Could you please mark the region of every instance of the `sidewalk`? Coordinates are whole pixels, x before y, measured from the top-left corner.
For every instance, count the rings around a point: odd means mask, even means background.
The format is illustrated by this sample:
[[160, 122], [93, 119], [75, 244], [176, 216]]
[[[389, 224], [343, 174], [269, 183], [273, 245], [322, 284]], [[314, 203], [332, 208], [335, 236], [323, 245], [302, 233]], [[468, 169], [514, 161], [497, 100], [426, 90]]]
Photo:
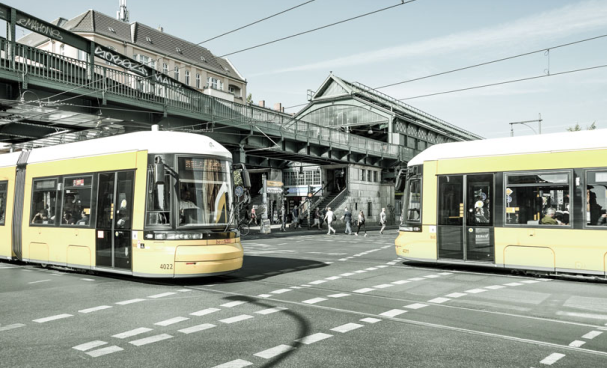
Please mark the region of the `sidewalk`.
[[[249, 234], [241, 238], [244, 240], [270, 238], [293, 237], [303, 235], [327, 235], [327, 226], [326, 222], [320, 231], [317, 227], [310, 229], [305, 227], [294, 229], [288, 226], [284, 232], [280, 231], [280, 224], [271, 224], [271, 234], [260, 234], [260, 226], [251, 226]], [[368, 236], [378, 236], [381, 228], [380, 224], [371, 224], [366, 226]], [[384, 231], [384, 236], [394, 235], [395, 239], [397, 235], [398, 225], [387, 225]], [[345, 224], [339, 220], [337, 224], [332, 224], [332, 226], [336, 231], [336, 235], [345, 235]], [[354, 226], [352, 228], [352, 237], [357, 228], [358, 227]], [[364, 232], [362, 228], [359, 236], [364, 236]]]

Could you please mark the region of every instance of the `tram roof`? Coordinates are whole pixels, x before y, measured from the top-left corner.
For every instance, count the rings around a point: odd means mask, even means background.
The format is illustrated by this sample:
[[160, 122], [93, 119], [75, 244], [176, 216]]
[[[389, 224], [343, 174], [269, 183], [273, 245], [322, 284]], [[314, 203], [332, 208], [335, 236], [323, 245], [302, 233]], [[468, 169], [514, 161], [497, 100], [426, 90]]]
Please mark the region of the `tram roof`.
[[427, 161], [467, 158], [546, 153], [588, 150], [607, 149], [607, 128], [598, 130], [569, 132], [516, 137], [501, 138], [439, 144], [426, 149], [409, 161], [408, 166], [419, 165]]
[[[108, 137], [41, 148], [36, 148], [32, 150], [28, 159], [27, 164], [95, 156], [147, 150], [150, 154], [173, 153], [179, 154], [210, 155], [224, 157], [228, 159], [232, 158], [231, 153], [219, 143], [209, 137], [197, 134], [165, 131], [147, 131], [130, 133]], [[0, 167], [13, 166], [17, 164], [20, 152], [0, 155]]]

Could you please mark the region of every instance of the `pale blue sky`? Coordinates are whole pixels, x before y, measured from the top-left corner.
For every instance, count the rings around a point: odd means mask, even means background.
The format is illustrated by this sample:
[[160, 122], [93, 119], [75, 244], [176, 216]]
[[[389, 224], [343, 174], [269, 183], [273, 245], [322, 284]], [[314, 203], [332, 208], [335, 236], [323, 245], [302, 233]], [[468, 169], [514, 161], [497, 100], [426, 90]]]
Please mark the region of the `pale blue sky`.
[[[230, 56], [230, 60], [248, 81], [248, 90], [256, 101], [263, 99], [272, 107], [277, 101], [287, 106], [305, 103], [307, 89], [316, 90], [331, 71], [340, 77], [375, 87], [600, 35], [607, 34], [607, 0], [578, 1], [566, 0], [419, 0], [410, 4], [282, 42]], [[543, 118], [542, 131], [546, 133], [563, 131], [577, 122], [584, 126], [596, 122], [599, 128], [607, 128], [607, 68], [445, 95], [408, 100], [407, 103], [454, 124], [489, 138], [510, 135], [509, 122], [536, 119], [540, 112]], [[304, 0], [283, 0], [159, 1], [127, 0], [130, 19], [155, 27], [162, 25], [166, 32], [195, 43], [304, 2]], [[544, 74], [549, 64], [551, 73], [607, 64], [607, 38], [550, 51], [549, 60], [543, 53], [449, 75], [406, 84], [381, 90], [397, 99]], [[204, 44], [217, 56], [399, 3], [395, 0], [317, 0], [298, 9], [238, 32]], [[8, 1], [4, 1], [8, 4], [49, 21], [61, 16], [69, 19], [90, 8], [115, 17], [119, 0]], [[532, 129], [517, 125], [515, 135], [533, 134]]]

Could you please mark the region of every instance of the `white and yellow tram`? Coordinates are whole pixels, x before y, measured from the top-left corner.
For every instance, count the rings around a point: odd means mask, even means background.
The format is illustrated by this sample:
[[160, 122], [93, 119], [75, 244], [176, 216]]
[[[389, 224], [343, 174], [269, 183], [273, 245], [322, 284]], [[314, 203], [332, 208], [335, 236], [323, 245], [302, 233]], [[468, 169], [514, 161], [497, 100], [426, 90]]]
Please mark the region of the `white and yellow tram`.
[[407, 260], [437, 263], [462, 263], [493, 267], [605, 277], [607, 268], [607, 130], [585, 131], [443, 144], [430, 147], [410, 161], [407, 169], [400, 179], [406, 179], [406, 188], [403, 199], [403, 210], [399, 235], [395, 242], [397, 254]]
[[186, 133], [151, 131], [134, 133], [0, 155], [0, 258], [67, 267], [125, 274], [143, 277], [192, 277], [222, 274], [241, 269], [243, 262], [243, 250], [238, 233], [232, 225], [232, 181], [230, 152], [209, 137]]

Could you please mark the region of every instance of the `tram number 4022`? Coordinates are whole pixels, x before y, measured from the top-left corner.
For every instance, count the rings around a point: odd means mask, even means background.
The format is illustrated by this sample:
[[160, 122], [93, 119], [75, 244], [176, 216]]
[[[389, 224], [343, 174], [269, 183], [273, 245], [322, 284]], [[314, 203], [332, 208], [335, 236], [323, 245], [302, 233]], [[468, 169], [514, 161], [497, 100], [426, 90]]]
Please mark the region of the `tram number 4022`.
[[173, 269], [173, 264], [161, 264], [160, 267], [162, 269]]

